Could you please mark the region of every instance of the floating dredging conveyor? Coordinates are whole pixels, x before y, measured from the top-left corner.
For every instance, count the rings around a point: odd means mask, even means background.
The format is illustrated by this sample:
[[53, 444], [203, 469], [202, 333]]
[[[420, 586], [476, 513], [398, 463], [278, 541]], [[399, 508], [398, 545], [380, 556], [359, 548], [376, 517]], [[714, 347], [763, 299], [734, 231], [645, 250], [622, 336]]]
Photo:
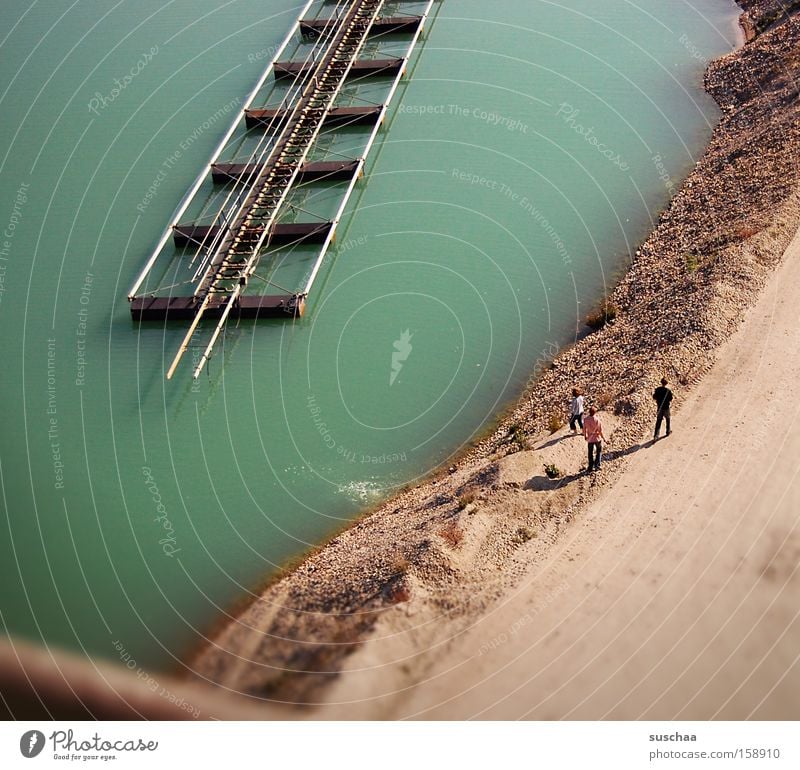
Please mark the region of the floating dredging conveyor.
[[[309, 0], [207, 164], [185, 196], [127, 297], [134, 321], [189, 320], [189, 328], [166, 374], [170, 380], [189, 346], [196, 346], [203, 319], [217, 320], [199, 358], [195, 358], [194, 379], [199, 376], [229, 318], [300, 317], [342, 215], [435, 0], [412, 3], [420, 13], [388, 16], [386, 9], [410, 5], [402, 0], [359, 0], [355, 2]], [[279, 248], [313, 245], [318, 251], [299, 287], [289, 291], [257, 271], [271, 261]], [[333, 216], [297, 221], [298, 205], [291, 200], [300, 187], [321, 182], [345, 183], [343, 194]], [[356, 158], [321, 147], [320, 138], [356, 126], [367, 127], [369, 133]], [[386, 84], [385, 93], [378, 104], [357, 96], [358, 86], [370, 79]], [[364, 55], [391, 37], [405, 47], [404, 55], [380, 58]], [[260, 107], [253, 106], [270, 77], [279, 101]], [[294, 60], [281, 59], [292, 42], [300, 55]], [[232, 137], [238, 141], [239, 157], [229, 159]], [[191, 293], [176, 294], [183, 287], [191, 287]], [[193, 209], [198, 216], [181, 221]], [[317, 8], [318, 16], [309, 18], [310, 9]], [[271, 294], [253, 292], [267, 287]], [[169, 276], [169, 286], [160, 285]]]

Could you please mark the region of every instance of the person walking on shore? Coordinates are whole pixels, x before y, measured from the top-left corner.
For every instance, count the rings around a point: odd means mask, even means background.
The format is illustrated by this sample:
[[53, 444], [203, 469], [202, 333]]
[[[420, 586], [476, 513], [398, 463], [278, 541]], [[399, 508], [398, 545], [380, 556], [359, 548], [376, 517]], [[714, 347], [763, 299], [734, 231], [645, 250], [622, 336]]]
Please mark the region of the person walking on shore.
[[662, 422], [664, 419], [666, 423], [666, 436], [671, 435], [670, 409], [670, 405], [673, 398], [673, 393], [667, 386], [668, 382], [666, 378], [662, 378], [661, 382], [661, 386], [656, 388], [653, 394], [653, 398], [656, 402], [657, 408], [657, 415], [654, 433], [654, 441], [658, 440]]
[[587, 471], [600, 470], [601, 464], [602, 442], [605, 438], [601, 421], [596, 415], [596, 407], [590, 407], [588, 417], [584, 420], [583, 427], [583, 434], [587, 442], [588, 452], [588, 466]]
[[576, 388], [572, 390], [572, 398], [570, 404], [570, 411], [569, 424], [572, 432], [576, 434], [576, 423], [582, 431], [583, 429], [584, 398], [579, 389]]

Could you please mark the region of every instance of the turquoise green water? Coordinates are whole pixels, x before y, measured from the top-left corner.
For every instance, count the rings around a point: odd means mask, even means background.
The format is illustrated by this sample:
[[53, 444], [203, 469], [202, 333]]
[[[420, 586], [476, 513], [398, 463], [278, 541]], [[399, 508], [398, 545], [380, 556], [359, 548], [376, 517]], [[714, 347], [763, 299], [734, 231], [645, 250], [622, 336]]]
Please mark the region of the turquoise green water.
[[[227, 126], [208, 117], [249, 90], [298, 13], [298, 4], [276, 0], [35, 3], [7, 0], [0, 49], [0, 190], [0, 315], [3, 327], [3, 426], [0, 438], [2, 623], [8, 632], [116, 660], [120, 647], [140, 665], [164, 667], [198, 641], [222, 611], [286, 559], [315, 544], [391, 491], [449, 460], [521, 390], [537, 361], [573, 338], [586, 311], [620, 270], [703, 148], [718, 113], [701, 88], [704, 64], [736, 42], [735, 7], [729, 0], [565, 2], [443, 0], [409, 79], [401, 89], [301, 321], [230, 324], [206, 375], [192, 383], [191, 354], [170, 383], [163, 378], [186, 325], [132, 325], [125, 296], [177, 204]], [[166, 159], [186, 145], [146, 206], [138, 207]], [[302, 278], [312, 257], [300, 254], [289, 270]], [[114, 81], [137, 72], [113, 98]]]

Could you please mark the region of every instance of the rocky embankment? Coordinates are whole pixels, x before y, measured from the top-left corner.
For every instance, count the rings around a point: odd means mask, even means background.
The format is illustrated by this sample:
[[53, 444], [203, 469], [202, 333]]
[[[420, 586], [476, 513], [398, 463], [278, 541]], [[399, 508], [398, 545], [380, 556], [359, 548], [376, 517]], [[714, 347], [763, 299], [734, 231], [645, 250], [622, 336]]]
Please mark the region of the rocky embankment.
[[750, 42], [763, 33], [777, 26], [784, 21], [789, 20], [800, 8], [800, 0], [736, 0], [743, 10], [740, 22], [746, 36], [746, 40]]
[[[706, 74], [706, 87], [722, 108], [722, 118], [705, 153], [633, 260], [629, 272], [607, 299], [617, 314], [612, 323], [589, 335], [549, 363], [497, 430], [448, 472], [397, 497], [350, 528], [258, 597], [189, 662], [191, 674], [256, 698], [296, 704], [322, 701], [325, 687], [345, 667], [352, 650], [370, 640], [406, 637], [406, 646], [420, 659], [402, 688], [425, 671], [424, 656], [441, 654], [440, 641], [458, 632], [514, 584], [535, 559], [543, 559], [588, 498], [624, 468], [626, 454], [638, 447], [652, 425], [651, 388], [664, 374], [672, 381], [677, 397], [697, 383], [713, 362], [716, 348], [737, 328], [800, 223], [798, 197], [800, 133], [800, 2], [741, 0], [749, 41], [743, 48], [712, 63]], [[603, 475], [588, 477], [579, 473], [584, 448], [562, 430], [550, 435], [550, 418], [563, 412], [565, 397], [577, 383], [604, 412], [610, 440]], [[563, 477], [552, 482], [544, 475], [544, 464], [558, 465]]]

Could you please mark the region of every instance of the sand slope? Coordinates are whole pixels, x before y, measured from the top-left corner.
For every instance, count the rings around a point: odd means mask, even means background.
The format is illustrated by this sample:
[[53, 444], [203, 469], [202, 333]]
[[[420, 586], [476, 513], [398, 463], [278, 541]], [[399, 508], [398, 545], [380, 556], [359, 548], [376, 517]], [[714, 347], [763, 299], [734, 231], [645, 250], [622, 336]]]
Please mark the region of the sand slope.
[[404, 718], [579, 719], [796, 719], [800, 716], [800, 410], [795, 394], [800, 373], [798, 334], [800, 232], [791, 244], [778, 271], [736, 335], [720, 349], [718, 362], [695, 391], [679, 400], [673, 436], [628, 455], [626, 469], [575, 521], [546, 563], [535, 563], [517, 590], [463, 634], [422, 656], [405, 640], [384, 639], [378, 647], [356, 655], [351, 667], [370, 666], [369, 681], [377, 681], [383, 656], [388, 675], [405, 648], [409, 656], [404, 684], [391, 695], [384, 679], [380, 692], [371, 692], [358, 674], [345, 674], [329, 694], [330, 707], [315, 716]]

